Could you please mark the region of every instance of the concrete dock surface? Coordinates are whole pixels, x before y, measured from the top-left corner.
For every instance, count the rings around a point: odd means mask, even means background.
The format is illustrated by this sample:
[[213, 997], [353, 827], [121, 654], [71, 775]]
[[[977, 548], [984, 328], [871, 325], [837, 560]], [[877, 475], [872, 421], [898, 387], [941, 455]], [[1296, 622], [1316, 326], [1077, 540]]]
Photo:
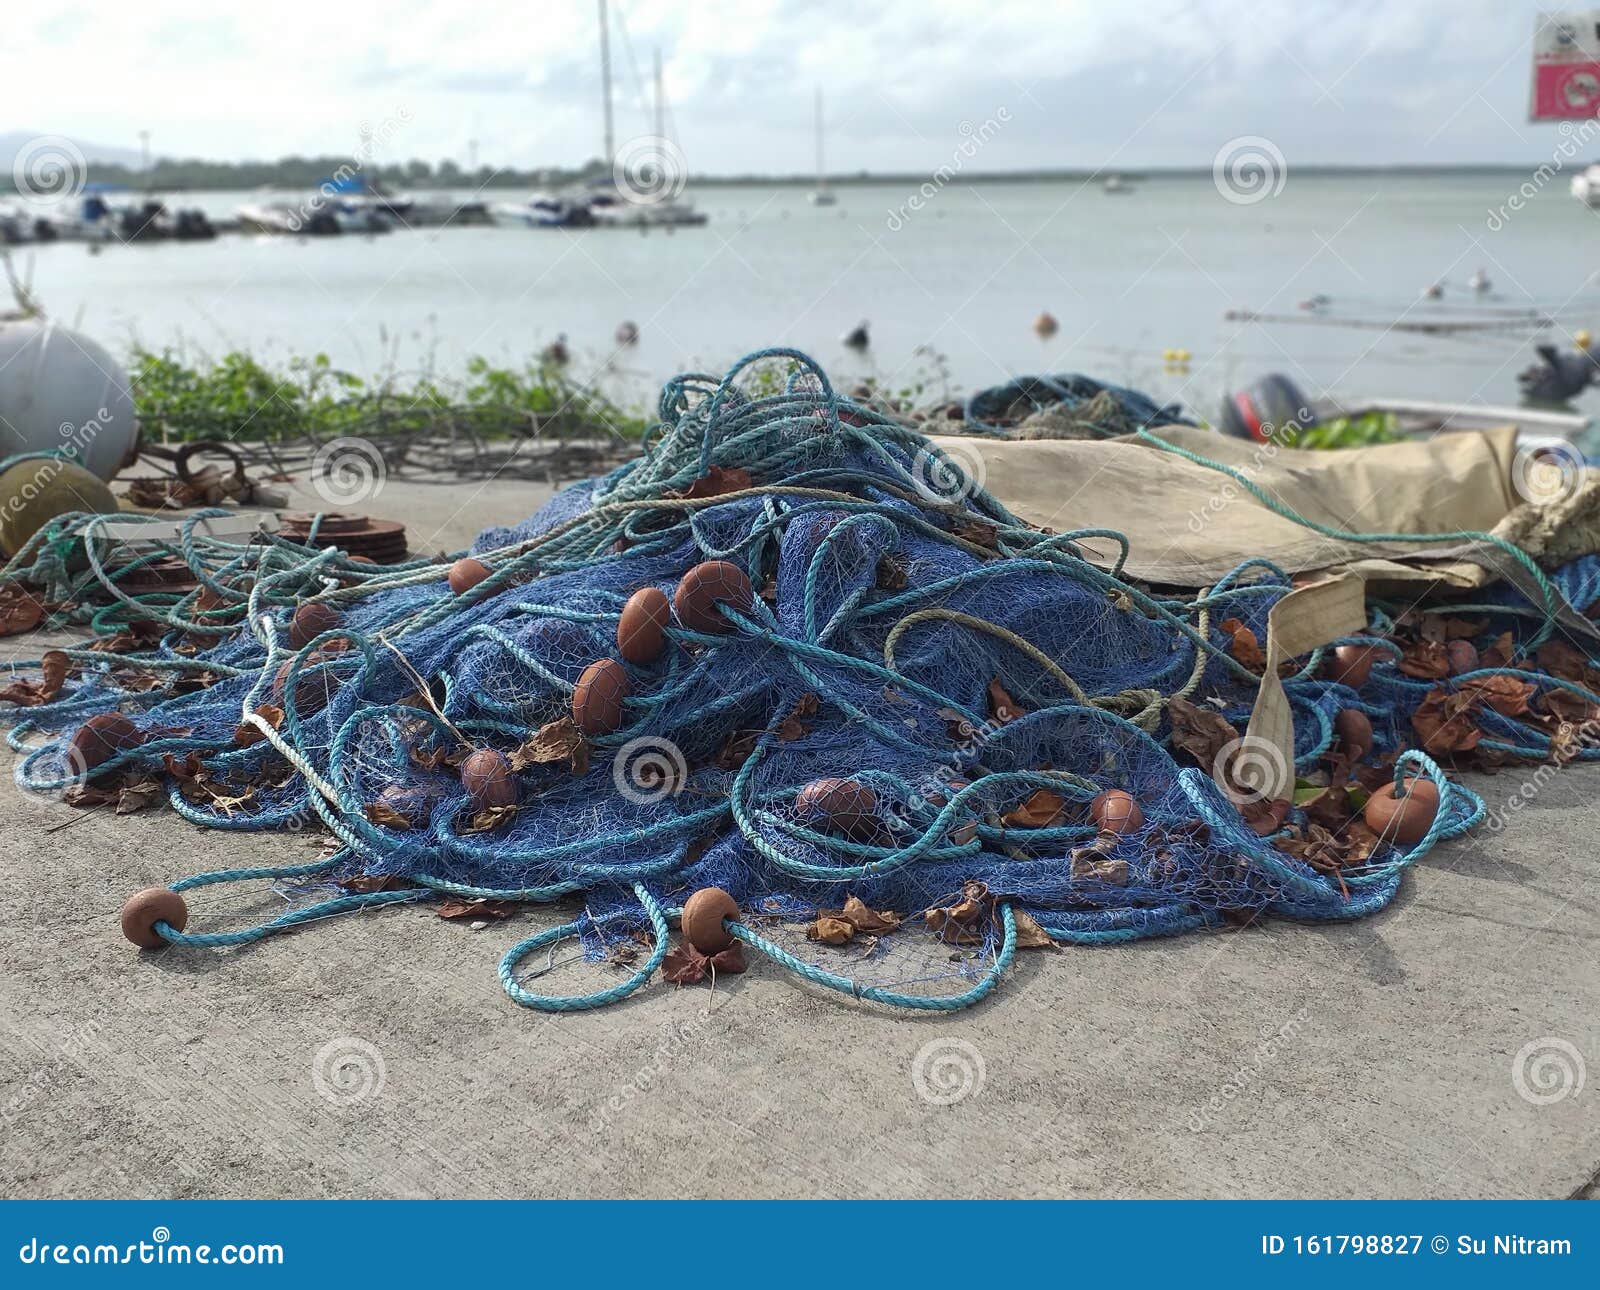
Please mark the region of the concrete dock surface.
[[[1531, 783], [1521, 769], [1468, 778], [1506, 824], [1443, 845], [1409, 872], [1392, 907], [1358, 924], [1268, 924], [1114, 948], [1028, 951], [992, 998], [960, 1014], [902, 1015], [819, 990], [762, 961], [711, 990], [654, 983], [617, 1007], [561, 1017], [518, 1009], [500, 990], [495, 967], [509, 944], [564, 917], [558, 910], [530, 909], [479, 930], [408, 904], [311, 925], [242, 949], [137, 951], [119, 935], [116, 912], [129, 892], [206, 869], [314, 859], [319, 837], [197, 830], [160, 806], [126, 818], [20, 794], [8, 774], [0, 788], [0, 1160], [0, 1194], [10, 1197], [483, 1196], [840, 1196], [1573, 1197], [1595, 1190], [1600, 1151], [1600, 769], [1576, 765]], [[391, 481], [366, 510], [407, 522], [414, 552], [461, 548], [481, 526], [523, 519], [549, 492], [520, 482], [448, 488]], [[276, 902], [263, 883], [191, 899], [209, 929], [260, 919]], [[0, 639], [0, 659], [34, 658], [56, 638]]]

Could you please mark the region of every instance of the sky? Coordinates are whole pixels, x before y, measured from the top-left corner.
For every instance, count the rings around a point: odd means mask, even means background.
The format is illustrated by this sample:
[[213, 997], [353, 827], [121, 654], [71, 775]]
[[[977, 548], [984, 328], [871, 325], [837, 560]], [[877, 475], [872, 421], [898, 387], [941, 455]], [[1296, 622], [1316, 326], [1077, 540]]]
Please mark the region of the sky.
[[[673, 136], [693, 174], [798, 173], [812, 168], [812, 93], [825, 92], [829, 169], [912, 173], [948, 163], [969, 139], [965, 169], [1205, 167], [1231, 138], [1268, 137], [1293, 165], [1537, 163], [1558, 144], [1554, 126], [1527, 124], [1530, 41], [1541, 5], [1520, 0], [1152, 0], [871, 0], [612, 0], [618, 143], [651, 132], [648, 98], [651, 51], [661, 50]], [[383, 138], [382, 160], [467, 158], [520, 167], [577, 164], [602, 152], [595, 0], [145, 0], [87, 4], [10, 5], [0, 63], [6, 108], [0, 134], [58, 134], [96, 146], [137, 149], [144, 129], [157, 155], [233, 159], [355, 152], [366, 134]]]

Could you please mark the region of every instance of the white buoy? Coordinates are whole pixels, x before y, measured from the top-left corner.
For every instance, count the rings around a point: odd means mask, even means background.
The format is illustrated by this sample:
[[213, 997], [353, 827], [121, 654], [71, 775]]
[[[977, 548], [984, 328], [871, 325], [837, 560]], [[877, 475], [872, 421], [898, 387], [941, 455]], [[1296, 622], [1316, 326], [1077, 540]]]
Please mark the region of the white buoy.
[[42, 319], [0, 321], [0, 459], [26, 453], [59, 451], [107, 482], [137, 453], [137, 427], [129, 379], [123, 367], [103, 346], [70, 328]]

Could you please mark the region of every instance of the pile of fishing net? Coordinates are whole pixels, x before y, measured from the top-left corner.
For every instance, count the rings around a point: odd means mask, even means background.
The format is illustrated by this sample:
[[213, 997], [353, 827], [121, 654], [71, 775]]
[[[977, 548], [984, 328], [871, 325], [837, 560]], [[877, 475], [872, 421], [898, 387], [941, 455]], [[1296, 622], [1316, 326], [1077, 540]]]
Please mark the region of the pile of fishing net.
[[[1484, 805], [1422, 750], [1514, 760], [1593, 756], [1570, 728], [1600, 711], [1600, 679], [1581, 650], [1528, 660], [1555, 647], [1550, 616], [1509, 591], [1465, 615], [1391, 618], [1375, 607], [1370, 630], [1282, 668], [1295, 731], [1293, 801], [1252, 792], [1244, 730], [1259, 683], [1267, 613], [1292, 585], [1268, 560], [1253, 560], [1198, 596], [1138, 586], [1083, 558], [1080, 533], [1025, 526], [915, 430], [838, 395], [803, 354], [763, 350], [720, 379], [687, 375], [668, 385], [641, 457], [566, 491], [518, 528], [487, 530], [458, 562], [381, 568], [268, 538], [233, 545], [188, 532], [180, 547], [200, 586], [172, 603], [125, 602], [90, 647], [52, 652], [5, 687], [20, 784], [84, 803], [163, 793], [186, 819], [220, 830], [326, 827], [331, 853], [305, 864], [201, 873], [131, 899], [123, 928], [140, 945], [232, 946], [348, 910], [426, 899], [485, 918], [514, 912], [543, 926], [506, 952], [500, 977], [517, 1002], [555, 1010], [606, 1004], [661, 974], [680, 984], [741, 970], [754, 950], [824, 986], [904, 1007], [955, 1008], [985, 995], [1020, 947], [1124, 941], [1280, 916], [1312, 920], [1359, 918], [1391, 900], [1407, 864], [1480, 819]], [[200, 889], [230, 881], [270, 884], [287, 905], [263, 924], [231, 930]], [[1584, 609], [1600, 589], [1590, 560], [1548, 583]], [[41, 553], [33, 549], [4, 574], [22, 586]], [[561, 922], [525, 910], [530, 902], [560, 905]]]

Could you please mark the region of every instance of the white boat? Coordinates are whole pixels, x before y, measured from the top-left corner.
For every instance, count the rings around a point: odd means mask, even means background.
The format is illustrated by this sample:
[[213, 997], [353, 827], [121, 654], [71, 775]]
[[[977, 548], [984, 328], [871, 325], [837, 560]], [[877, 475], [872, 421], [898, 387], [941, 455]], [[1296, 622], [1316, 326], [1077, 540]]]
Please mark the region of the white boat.
[[594, 223], [587, 201], [582, 195], [567, 197], [545, 193], [534, 193], [525, 202], [515, 203], [506, 202], [492, 203], [488, 209], [489, 220], [498, 226], [533, 228], [588, 227]]
[[816, 185], [810, 195], [811, 204], [818, 207], [828, 207], [837, 204], [837, 196], [828, 188], [824, 162], [823, 123], [823, 107], [822, 92], [819, 86], [815, 91], [814, 114], [816, 165]]
[[1103, 191], [1108, 195], [1120, 195], [1131, 194], [1134, 190], [1132, 186], [1120, 176], [1115, 174], [1110, 174], [1105, 177], [1102, 182]]
[[1579, 200], [1592, 209], [1600, 209], [1600, 162], [1588, 166], [1570, 180], [1570, 190], [1573, 197]]

